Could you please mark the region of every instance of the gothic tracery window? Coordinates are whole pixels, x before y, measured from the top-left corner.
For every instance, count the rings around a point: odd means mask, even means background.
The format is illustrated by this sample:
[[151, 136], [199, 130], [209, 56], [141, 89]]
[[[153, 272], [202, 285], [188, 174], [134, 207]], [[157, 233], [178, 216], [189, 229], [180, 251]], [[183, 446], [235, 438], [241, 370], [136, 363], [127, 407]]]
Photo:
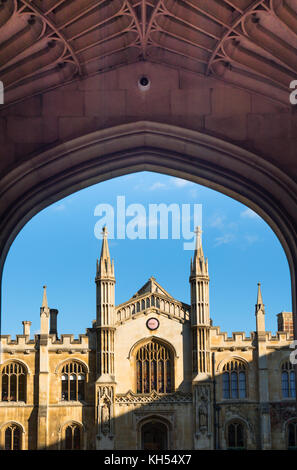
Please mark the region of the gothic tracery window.
[[281, 384], [282, 386], [282, 397], [285, 398], [293, 398], [296, 396], [295, 387], [295, 374], [294, 367], [291, 363], [290, 361], [287, 361], [282, 364]]
[[227, 432], [227, 445], [228, 449], [244, 449], [245, 447], [244, 425], [240, 422], [235, 421], [229, 424], [228, 423]]
[[65, 432], [65, 449], [68, 450], [77, 450], [81, 449], [81, 428], [82, 427], [77, 424], [71, 424], [66, 427]]
[[4, 442], [4, 446], [5, 450], [21, 450], [21, 432], [22, 432], [19, 426], [15, 424], [11, 424], [5, 429]]
[[61, 395], [61, 399], [67, 401], [79, 401], [84, 399], [85, 391], [85, 372], [83, 367], [80, 363], [76, 362], [69, 362], [63, 366], [61, 374], [61, 382], [62, 386]]
[[167, 347], [154, 340], [153, 340], [138, 349], [136, 356], [136, 378], [137, 386], [136, 384], [137, 393], [150, 393], [154, 390], [159, 393], [169, 393], [172, 391], [173, 383], [172, 376], [173, 378], [173, 366], [172, 355]]
[[1, 397], [2, 401], [25, 401], [26, 385], [26, 375], [25, 368], [20, 364], [16, 362], [11, 363], [7, 364], [2, 368], [1, 379], [1, 386], [2, 390]]
[[246, 366], [243, 362], [239, 360], [234, 359], [224, 365], [222, 378], [223, 382], [223, 398], [231, 399], [234, 398], [246, 398]]

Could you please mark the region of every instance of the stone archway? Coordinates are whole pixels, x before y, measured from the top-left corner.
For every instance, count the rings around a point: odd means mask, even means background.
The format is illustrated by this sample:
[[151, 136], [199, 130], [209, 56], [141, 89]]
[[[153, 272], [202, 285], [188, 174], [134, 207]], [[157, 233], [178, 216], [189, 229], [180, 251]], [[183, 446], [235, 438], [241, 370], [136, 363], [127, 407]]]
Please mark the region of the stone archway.
[[145, 423], [141, 426], [141, 450], [151, 450], [155, 451], [166, 450], [168, 449], [168, 429], [166, 425], [160, 421], [156, 420], [152, 420]]
[[[139, 171], [153, 171], [183, 178], [204, 185], [221, 192], [243, 203], [254, 210], [267, 222], [278, 237], [286, 253], [291, 273], [293, 311], [296, 315], [297, 236], [297, 183], [274, 165], [248, 151], [219, 139], [199, 132], [170, 125], [144, 121], [139, 121], [98, 131], [59, 145], [33, 157], [8, 173], [2, 178], [1, 191], [2, 203], [0, 215], [0, 272], [2, 272], [8, 250], [15, 237], [28, 220], [41, 210], [56, 201], [80, 189], [117, 176]], [[297, 326], [294, 314], [295, 335], [297, 339]]]

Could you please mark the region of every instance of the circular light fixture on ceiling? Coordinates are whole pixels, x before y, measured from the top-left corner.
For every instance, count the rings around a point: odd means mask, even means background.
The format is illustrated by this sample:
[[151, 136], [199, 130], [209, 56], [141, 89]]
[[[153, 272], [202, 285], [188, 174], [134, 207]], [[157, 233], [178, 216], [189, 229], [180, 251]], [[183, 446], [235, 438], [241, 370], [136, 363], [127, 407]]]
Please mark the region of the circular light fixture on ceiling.
[[138, 88], [139, 86], [140, 90], [145, 91], [149, 90], [150, 86], [151, 83], [149, 78], [146, 76], [141, 76], [139, 79], [138, 84]]

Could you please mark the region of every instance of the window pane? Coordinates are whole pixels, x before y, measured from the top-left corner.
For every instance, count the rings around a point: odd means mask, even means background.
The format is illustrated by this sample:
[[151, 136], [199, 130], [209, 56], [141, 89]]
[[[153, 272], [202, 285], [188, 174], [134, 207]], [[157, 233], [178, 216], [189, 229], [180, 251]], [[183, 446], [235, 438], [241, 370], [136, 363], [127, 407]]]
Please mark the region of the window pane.
[[171, 368], [170, 362], [168, 359], [166, 362], [166, 377], [167, 381], [166, 388], [166, 392], [169, 393], [171, 392], [171, 373], [170, 366]]
[[8, 376], [9, 375], [5, 374], [3, 375], [2, 376], [2, 401], [7, 401], [8, 399]]
[[75, 375], [71, 375], [70, 378], [70, 400], [75, 400], [77, 399], [76, 394], [76, 377]]
[[83, 376], [79, 376], [78, 385], [78, 400], [83, 400], [84, 398], [85, 381], [79, 378], [82, 377], [83, 377], [84, 380], [84, 378]]
[[231, 373], [231, 397], [234, 398], [238, 398], [238, 387], [237, 378], [237, 374], [235, 371]]
[[155, 360], [151, 362], [151, 391], [153, 390], [157, 390], [157, 364]]
[[289, 382], [288, 373], [285, 371], [283, 371], [282, 374], [282, 396], [285, 398], [289, 397]]
[[12, 401], [16, 401], [17, 397], [16, 398], [17, 380], [17, 376], [14, 374], [13, 373], [10, 377], [10, 400]]
[[245, 372], [241, 371], [239, 374], [239, 397], [241, 398], [245, 398], [246, 396], [246, 383]]
[[158, 363], [158, 385], [159, 393], [164, 393], [164, 363], [163, 361]]
[[223, 377], [223, 398], [230, 398], [230, 387], [229, 374], [228, 372], [224, 372]]
[[21, 374], [19, 377], [19, 387], [18, 400], [21, 401], [25, 401], [25, 375]]
[[67, 376], [62, 376], [62, 400], [68, 400], [68, 383]]
[[294, 371], [290, 371], [290, 395], [291, 397], [295, 397], [296, 396], [295, 389], [295, 373]]
[[136, 365], [137, 375], [137, 393], [142, 393], [142, 366], [141, 361], [137, 361]]
[[146, 361], [143, 363], [144, 367], [144, 393], [149, 393], [149, 363], [150, 362]]

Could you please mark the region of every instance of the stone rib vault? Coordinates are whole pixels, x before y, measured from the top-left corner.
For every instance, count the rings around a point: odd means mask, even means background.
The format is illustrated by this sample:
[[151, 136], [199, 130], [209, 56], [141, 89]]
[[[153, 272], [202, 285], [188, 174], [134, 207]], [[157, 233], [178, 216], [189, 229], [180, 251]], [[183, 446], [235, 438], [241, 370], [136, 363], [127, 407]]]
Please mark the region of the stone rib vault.
[[164, 64], [180, 69], [188, 70], [204, 76], [214, 76], [229, 83], [266, 95], [287, 103], [289, 83], [297, 77], [297, 0], [100, 0], [0, 0], [0, 77], [6, 89], [6, 104], [55, 87], [72, 80], [138, 61], [147, 61]]

